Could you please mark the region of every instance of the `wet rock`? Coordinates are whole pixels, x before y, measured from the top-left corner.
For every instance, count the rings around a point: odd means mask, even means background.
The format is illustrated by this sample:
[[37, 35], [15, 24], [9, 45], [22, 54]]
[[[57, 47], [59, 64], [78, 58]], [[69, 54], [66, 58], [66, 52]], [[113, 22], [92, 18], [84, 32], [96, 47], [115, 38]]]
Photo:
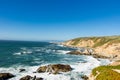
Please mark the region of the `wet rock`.
[[46, 72], [48, 66], [42, 66], [38, 68], [37, 71], [37, 72], [42, 73], [42, 72]]
[[35, 76], [33, 77], [32, 77], [28, 75], [26, 76], [21, 78], [20, 80], [43, 80], [43, 78], [39, 78]]
[[45, 80], [42, 78], [36, 78], [36, 80]]
[[14, 75], [10, 73], [0, 73], [0, 80], [4, 80], [14, 77]]
[[34, 77], [32, 77], [28, 75], [26, 76], [21, 78], [20, 80], [30, 80]]
[[34, 76], [32, 80], [36, 80], [36, 76]]
[[19, 69], [19, 72], [23, 72], [27, 70], [24, 69]]
[[82, 75], [81, 78], [84, 80], [88, 80], [89, 79], [86, 75]]
[[53, 65], [42, 66], [37, 69], [37, 72], [41, 73], [44, 72], [49, 72], [53, 74], [58, 74], [60, 72], [67, 72], [72, 70], [72, 67], [71, 69], [70, 65], [57, 64], [53, 64]]

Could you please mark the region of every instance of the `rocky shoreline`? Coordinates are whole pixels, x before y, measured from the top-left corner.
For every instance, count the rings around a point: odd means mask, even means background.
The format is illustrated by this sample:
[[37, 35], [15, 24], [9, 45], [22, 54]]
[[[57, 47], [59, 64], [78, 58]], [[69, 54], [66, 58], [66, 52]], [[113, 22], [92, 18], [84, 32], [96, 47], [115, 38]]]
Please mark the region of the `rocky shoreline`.
[[[120, 54], [119, 53], [117, 54], [110, 54], [106, 53], [108, 54], [104, 53], [100, 52], [100, 53], [95, 51], [95, 49], [93, 48], [88, 47], [90, 48], [87, 47], [82, 47], [70, 45], [66, 45], [66, 43], [62, 42], [63, 43], [58, 43], [58, 44], [68, 47], [76, 49], [77, 50], [72, 51], [66, 54], [79, 55], [85, 55], [94, 56], [92, 57], [97, 58], [108, 59], [112, 61], [116, 61], [120, 60]], [[119, 45], [119, 47], [120, 47], [120, 46]]]
[[[98, 53], [95, 52], [93, 48], [83, 47], [79, 47], [68, 45], [64, 45], [63, 43], [59, 43], [57, 44], [61, 44], [61, 45], [73, 48], [74, 48], [76, 49], [72, 51], [67, 53], [67, 54], [74, 55], [85, 55], [94, 56], [92, 57], [99, 59], [97, 58], [108, 59], [112, 61], [113, 61], [113, 63], [109, 65], [113, 66], [120, 65], [120, 63], [119, 59], [120, 59], [118, 55], [107, 56], [102, 54], [102, 55]], [[63, 72], [68, 72], [73, 70], [71, 66], [66, 64], [51, 64], [49, 65], [41, 66], [34, 72], [32, 73], [44, 73], [46, 72], [50, 74], [55, 74], [53, 75], [59, 74]], [[44, 78], [40, 77], [36, 77], [35, 75], [29, 76], [31, 75], [25, 75], [18, 80], [44, 80]], [[16, 76], [16, 75], [9, 73], [0, 73], [0, 80], [7, 80]], [[90, 76], [86, 76], [86, 75], [81, 76], [82, 79], [83, 77], [83, 80], [96, 80], [96, 78], [100, 73], [97, 71], [96, 73], [98, 74], [94, 76], [91, 72]], [[27, 70], [23, 69], [20, 69], [19, 72], [21, 73]], [[117, 68], [117, 70], [115, 69], [117, 72], [118, 70]]]
[[[37, 71], [32, 73], [45, 73], [46, 72], [50, 74], [55, 74], [53, 75], [58, 74], [62, 72], [68, 72], [72, 70], [71, 66], [70, 65], [60, 64], [50, 64], [52, 65], [41, 66], [36, 70]], [[0, 80], [7, 80], [14, 77], [16, 76], [10, 73], [0, 73]], [[27, 75], [19, 79], [22, 80], [45, 80], [41, 77], [39, 77]], [[20, 73], [25, 71], [25, 69], [20, 69]]]
[[[113, 63], [110, 64], [105, 66], [109, 66], [110, 65], [110, 67], [113, 66], [120, 66], [120, 57], [119, 53], [117, 54], [113, 54], [107, 55], [109, 54], [105, 55], [107, 54], [102, 54], [98, 52], [95, 51], [94, 48], [89, 48], [91, 47], [87, 48], [89, 47], [83, 47], [77, 46], [69, 45], [63, 42], [64, 43], [58, 43], [61, 45], [72, 48], [73, 48], [77, 49], [66, 54], [77, 55], [85, 55], [94, 56], [92, 57], [99, 59], [97, 58], [108, 59]], [[100, 72], [97, 71], [97, 73], [96, 71], [97, 75], [93, 75], [93, 74], [92, 72], [89, 76], [83, 75], [83, 78], [82, 76], [83, 80], [100, 80], [96, 78], [100, 75]], [[116, 70], [119, 76], [120, 76], [120, 69], [118, 69]], [[113, 80], [115, 80], [114, 79], [112, 79], [112, 77], [111, 80]], [[109, 80], [107, 79], [106, 79], [104, 80]], [[115, 79], [116, 80], [117, 80], [119, 79]], [[120, 47], [119, 45], [118, 47]]]

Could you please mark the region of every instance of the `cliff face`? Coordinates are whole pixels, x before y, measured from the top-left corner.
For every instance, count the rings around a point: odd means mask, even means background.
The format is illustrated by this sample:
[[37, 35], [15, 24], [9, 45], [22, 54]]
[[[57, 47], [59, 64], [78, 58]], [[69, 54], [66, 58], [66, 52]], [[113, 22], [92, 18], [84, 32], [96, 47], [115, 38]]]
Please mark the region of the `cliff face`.
[[62, 43], [62, 44], [66, 46], [77, 47], [81, 47], [92, 48], [96, 54], [99, 54], [108, 56], [112, 56], [115, 55], [113, 56], [120, 54], [120, 36], [106, 36], [104, 37], [86, 37], [73, 39]]

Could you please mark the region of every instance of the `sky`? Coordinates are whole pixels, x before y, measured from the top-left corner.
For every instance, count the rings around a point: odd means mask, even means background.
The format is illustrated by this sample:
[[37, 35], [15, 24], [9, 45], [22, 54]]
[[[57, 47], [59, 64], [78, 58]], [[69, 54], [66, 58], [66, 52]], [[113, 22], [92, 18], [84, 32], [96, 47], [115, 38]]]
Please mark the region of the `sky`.
[[9, 40], [31, 40], [35, 41], [44, 40], [67, 40], [79, 37], [98, 36], [105, 36], [116, 35], [120, 35], [120, 0], [0, 0], [0, 39]]

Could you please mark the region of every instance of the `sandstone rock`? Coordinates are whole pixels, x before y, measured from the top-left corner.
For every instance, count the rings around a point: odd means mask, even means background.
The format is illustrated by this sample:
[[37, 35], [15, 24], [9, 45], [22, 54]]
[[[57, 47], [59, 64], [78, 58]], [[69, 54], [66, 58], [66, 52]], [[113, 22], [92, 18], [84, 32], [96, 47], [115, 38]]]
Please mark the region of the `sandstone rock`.
[[0, 73], [0, 80], [4, 80], [14, 77], [14, 75], [10, 73]]
[[41, 73], [42, 72], [49, 72], [53, 74], [58, 74], [60, 72], [67, 72], [72, 70], [72, 67], [71, 69], [70, 65], [56, 64], [52, 65], [42, 66], [37, 69], [37, 72]]
[[120, 59], [119, 61], [115, 61], [110, 64], [112, 66], [116, 66], [120, 65]]

